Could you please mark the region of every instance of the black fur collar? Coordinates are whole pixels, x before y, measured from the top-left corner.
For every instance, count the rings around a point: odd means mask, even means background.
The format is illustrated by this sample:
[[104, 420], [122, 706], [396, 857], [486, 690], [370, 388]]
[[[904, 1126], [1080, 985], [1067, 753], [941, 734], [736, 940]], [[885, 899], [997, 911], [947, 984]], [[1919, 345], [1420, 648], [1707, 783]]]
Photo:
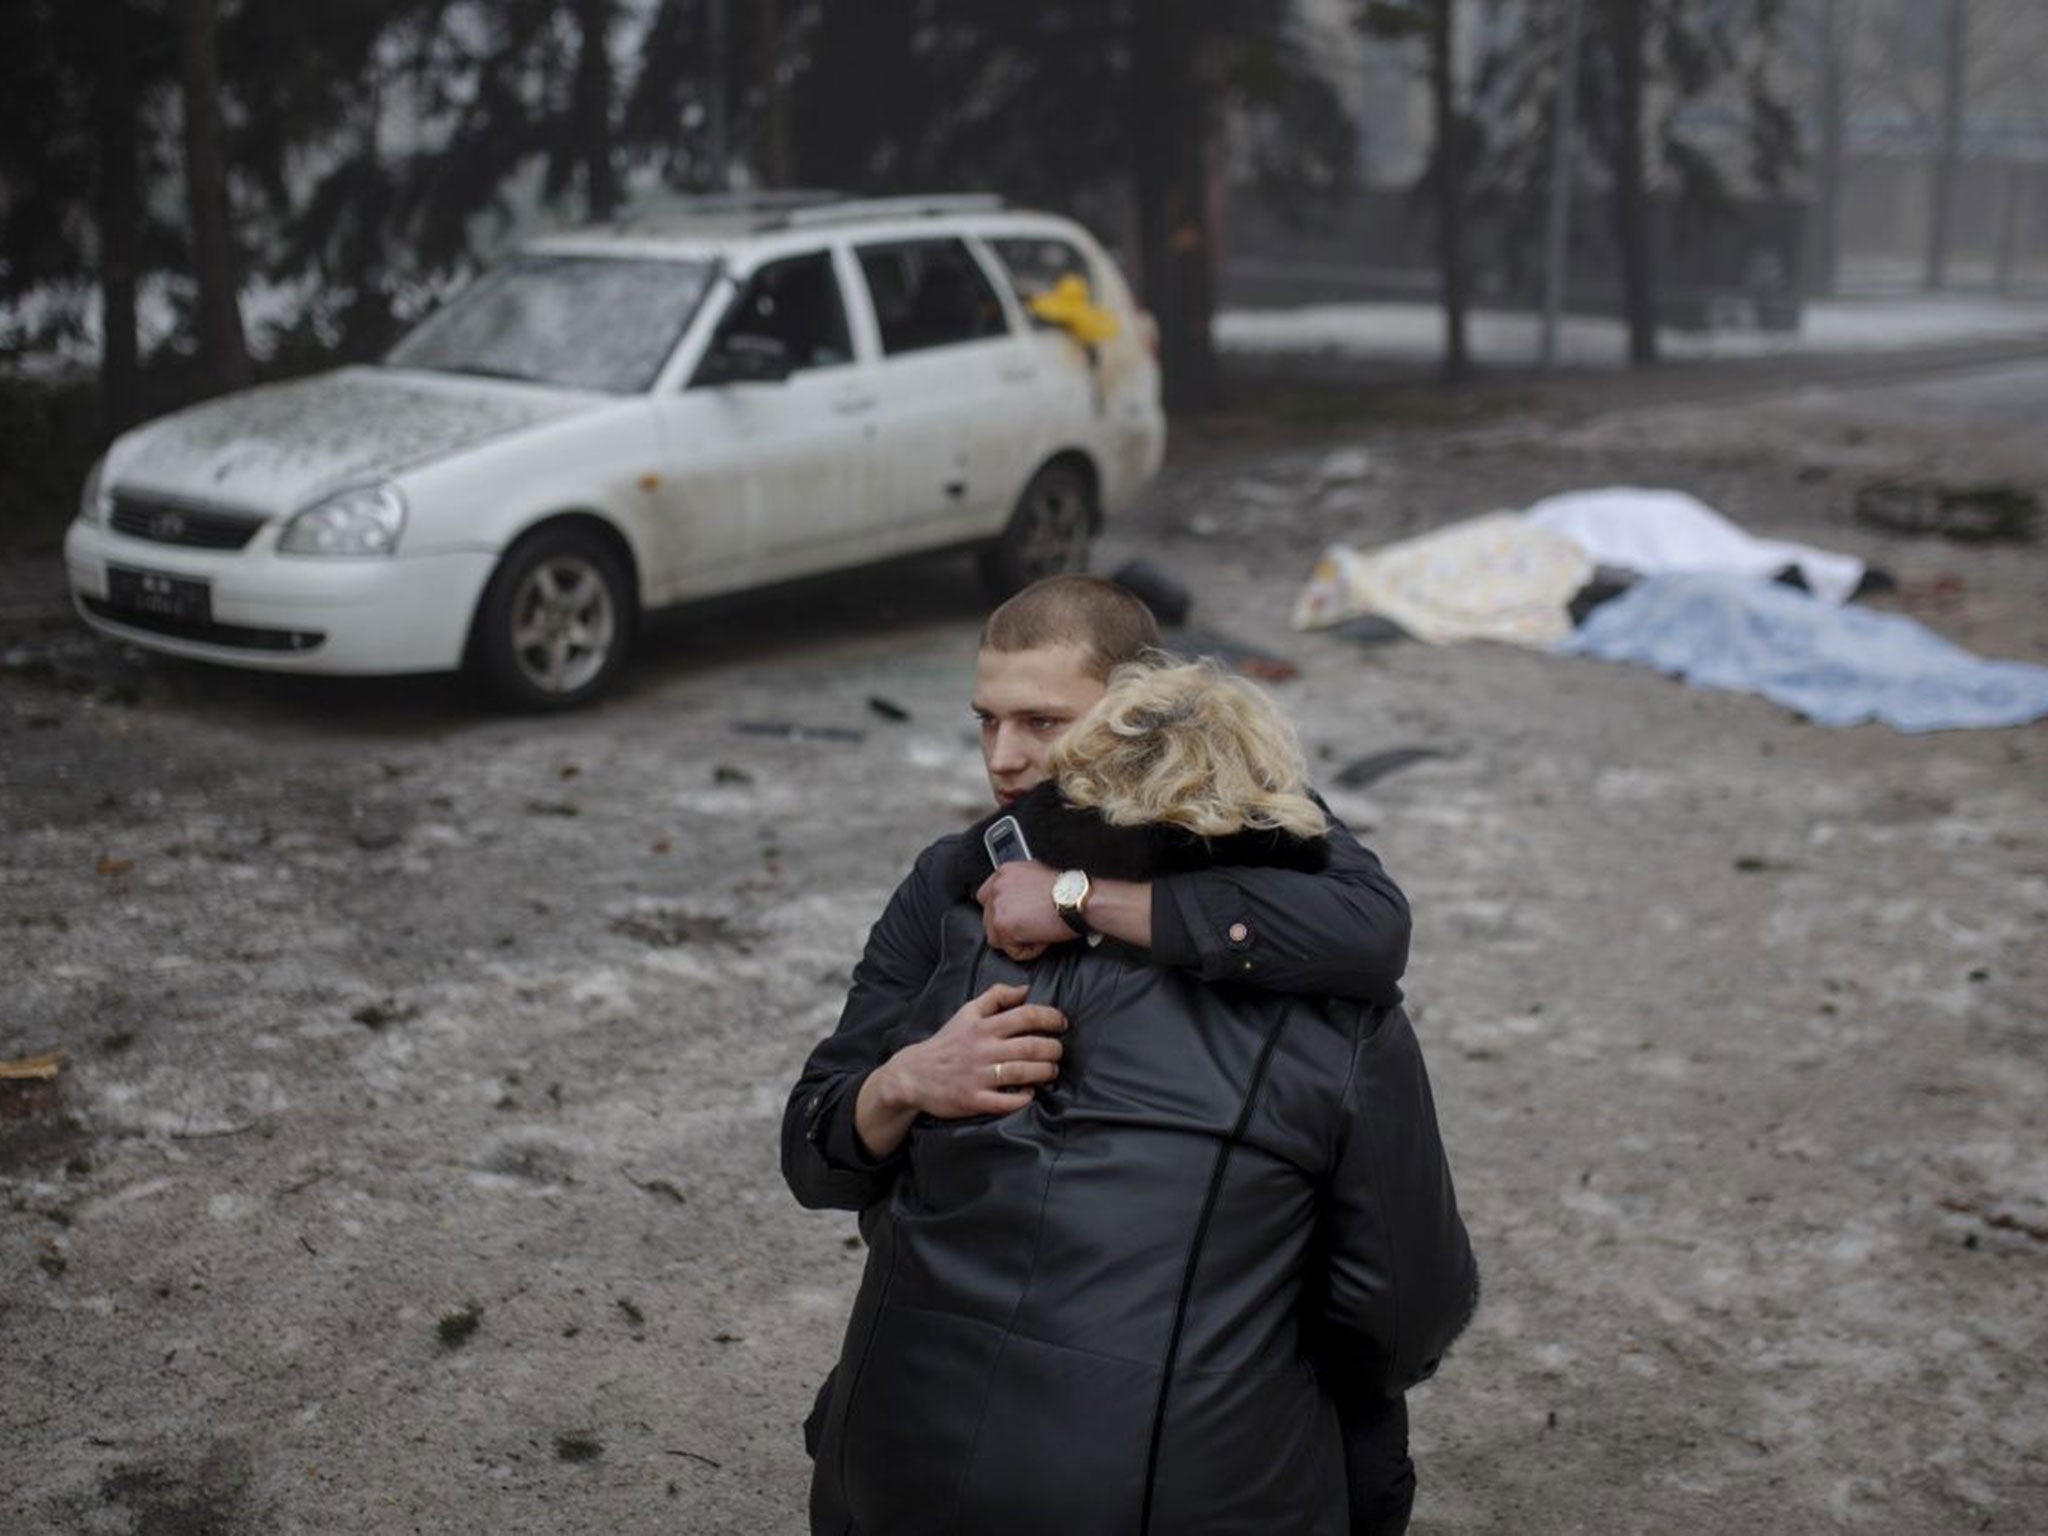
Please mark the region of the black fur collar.
[[[1092, 811], [1068, 805], [1047, 780], [1009, 808], [1021, 826], [1034, 859], [1057, 869], [1079, 868], [1094, 877], [1138, 881], [1221, 866], [1265, 866], [1316, 872], [1328, 865], [1327, 838], [1300, 839], [1282, 832], [1248, 831], [1207, 839], [1177, 828], [1155, 824], [1133, 827], [1112, 827]], [[970, 828], [960, 850], [958, 882], [970, 893], [986, 879], [991, 869], [982, 833], [1002, 812], [993, 812]]]

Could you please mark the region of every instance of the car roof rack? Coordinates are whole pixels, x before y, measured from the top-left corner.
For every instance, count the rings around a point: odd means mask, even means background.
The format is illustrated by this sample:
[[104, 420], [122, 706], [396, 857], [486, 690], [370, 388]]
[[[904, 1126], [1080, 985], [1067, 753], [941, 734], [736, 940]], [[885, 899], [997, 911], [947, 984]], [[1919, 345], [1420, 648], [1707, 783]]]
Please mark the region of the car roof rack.
[[627, 233], [657, 233], [680, 226], [716, 224], [755, 228], [771, 226], [775, 218], [801, 209], [848, 202], [847, 194], [827, 189], [757, 189], [745, 191], [710, 193], [657, 192], [632, 198], [631, 204], [608, 218], [591, 221], [583, 227]]
[[933, 217], [953, 214], [1000, 211], [1007, 206], [1001, 195], [981, 193], [918, 195], [831, 201], [792, 208], [766, 223], [763, 228], [805, 229], [837, 224], [897, 218]]

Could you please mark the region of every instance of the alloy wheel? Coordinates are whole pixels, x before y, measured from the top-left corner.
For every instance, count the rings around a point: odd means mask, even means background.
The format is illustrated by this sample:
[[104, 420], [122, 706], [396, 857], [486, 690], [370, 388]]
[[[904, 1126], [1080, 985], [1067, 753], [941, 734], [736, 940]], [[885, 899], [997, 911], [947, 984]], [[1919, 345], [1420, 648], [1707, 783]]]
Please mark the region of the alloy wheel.
[[618, 637], [618, 615], [611, 591], [602, 573], [589, 559], [573, 554], [557, 554], [537, 563], [520, 582], [510, 606], [510, 650], [522, 675], [536, 689], [551, 696], [572, 693], [588, 684], [604, 668]]

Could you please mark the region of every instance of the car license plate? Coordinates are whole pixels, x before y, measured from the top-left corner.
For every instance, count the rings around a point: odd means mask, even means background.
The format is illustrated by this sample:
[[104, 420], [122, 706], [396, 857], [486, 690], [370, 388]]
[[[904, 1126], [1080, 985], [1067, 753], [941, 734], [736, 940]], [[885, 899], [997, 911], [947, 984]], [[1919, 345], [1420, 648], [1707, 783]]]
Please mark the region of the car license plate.
[[186, 623], [211, 623], [210, 585], [204, 581], [188, 579], [151, 571], [108, 566], [109, 601], [115, 608], [149, 617]]

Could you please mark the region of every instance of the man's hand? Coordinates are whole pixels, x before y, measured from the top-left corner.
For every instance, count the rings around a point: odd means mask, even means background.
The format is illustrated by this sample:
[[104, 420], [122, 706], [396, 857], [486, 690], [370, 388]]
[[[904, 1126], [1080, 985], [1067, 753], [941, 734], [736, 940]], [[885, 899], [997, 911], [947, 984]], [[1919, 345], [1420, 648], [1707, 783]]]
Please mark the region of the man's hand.
[[[1036, 959], [1051, 945], [1079, 937], [1059, 914], [1050, 893], [1058, 872], [1037, 862], [1016, 862], [1002, 865], [977, 889], [976, 898], [983, 907], [985, 935], [990, 946], [1021, 962]], [[1094, 878], [1083, 916], [1091, 930], [1140, 948], [1149, 948], [1152, 940], [1150, 883]]]
[[976, 898], [983, 908], [985, 935], [990, 946], [1019, 962], [1035, 959], [1050, 945], [1078, 936], [1059, 915], [1051, 893], [1058, 872], [1038, 862], [1014, 862], [1002, 865], [977, 889]]
[[1037, 1085], [1054, 1080], [1064, 1048], [1055, 1036], [1067, 1028], [1064, 1016], [1048, 1006], [1026, 1004], [1027, 988], [999, 983], [963, 1005], [936, 1034], [898, 1052], [863, 1081], [856, 1100], [855, 1123], [860, 1141], [873, 1158], [887, 1157], [901, 1145], [920, 1112], [942, 1119], [1009, 1113], [1030, 1103]]

